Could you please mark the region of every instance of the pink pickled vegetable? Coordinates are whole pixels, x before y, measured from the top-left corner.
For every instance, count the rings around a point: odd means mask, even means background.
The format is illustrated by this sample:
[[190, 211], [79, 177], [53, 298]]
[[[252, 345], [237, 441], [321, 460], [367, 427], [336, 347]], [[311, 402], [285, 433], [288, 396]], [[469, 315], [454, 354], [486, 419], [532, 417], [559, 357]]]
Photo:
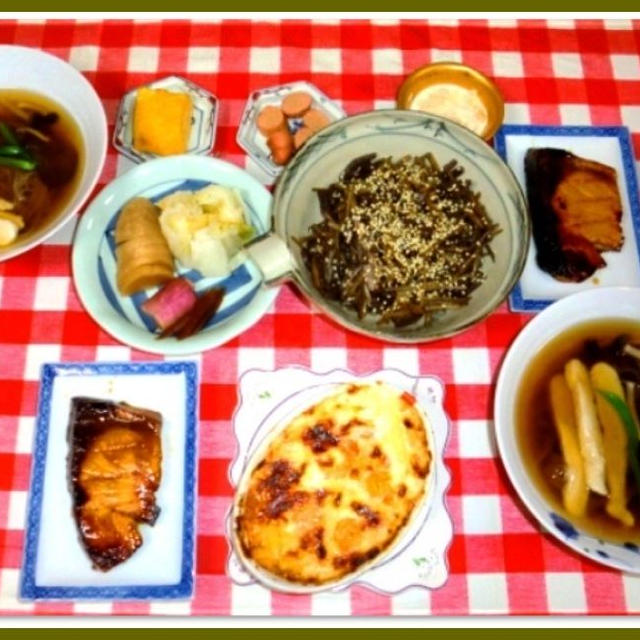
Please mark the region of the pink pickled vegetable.
[[196, 302], [197, 297], [190, 282], [186, 278], [179, 277], [171, 280], [150, 298], [141, 306], [142, 310], [153, 318], [157, 325], [162, 329], [167, 327], [189, 312]]

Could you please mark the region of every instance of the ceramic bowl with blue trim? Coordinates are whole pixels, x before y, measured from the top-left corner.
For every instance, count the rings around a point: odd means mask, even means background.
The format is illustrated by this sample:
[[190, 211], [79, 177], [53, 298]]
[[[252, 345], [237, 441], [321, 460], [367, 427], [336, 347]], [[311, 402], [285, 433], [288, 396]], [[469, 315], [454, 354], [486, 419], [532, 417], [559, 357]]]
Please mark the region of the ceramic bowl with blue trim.
[[215, 287], [224, 287], [225, 293], [221, 307], [205, 327], [198, 333], [180, 341], [172, 337], [159, 339], [152, 320], [140, 308], [158, 289], [152, 288], [131, 296], [121, 296], [116, 285], [115, 228], [119, 212], [130, 199], [141, 195], [155, 202], [178, 190], [196, 191], [212, 183], [235, 188], [239, 194], [256, 235], [266, 234], [270, 227], [271, 195], [258, 181], [236, 166], [215, 158], [184, 155], [153, 160], [137, 166], [110, 183], [93, 201], [81, 219], [74, 242], [72, 258], [74, 280], [81, 302], [95, 321], [116, 339], [140, 350], [167, 355], [197, 353], [217, 346], [233, 338], [259, 320], [268, 309], [278, 293], [277, 288], [263, 289], [261, 271], [241, 252], [231, 260], [232, 272], [224, 278], [205, 277], [196, 270], [183, 268], [176, 260], [176, 274], [188, 278], [197, 293]]
[[495, 429], [500, 456], [513, 485], [523, 502], [544, 528], [573, 550], [599, 563], [631, 573], [640, 573], [640, 550], [636, 541], [610, 542], [593, 535], [570, 521], [566, 513], [550, 502], [538, 489], [534, 481], [529, 475], [521, 455], [516, 433], [516, 399], [532, 358], [550, 341], [575, 326], [586, 322], [618, 320], [639, 322], [640, 288], [620, 287], [603, 287], [588, 290], [565, 297], [549, 306], [528, 323], [512, 344], [503, 362], [498, 379], [494, 403]]
[[[519, 278], [527, 252], [530, 234], [529, 218], [523, 193], [512, 172], [492, 148], [469, 130], [447, 119], [415, 111], [377, 110], [339, 120], [312, 136], [286, 166], [277, 183], [274, 195], [274, 234], [250, 246], [249, 251], [264, 272], [266, 281], [278, 281], [284, 278], [293, 279], [314, 304], [340, 324], [357, 332], [388, 341], [410, 343], [425, 342], [456, 334], [481, 321], [503, 301]], [[496, 260], [486, 259], [482, 265], [487, 278], [472, 294], [468, 305], [441, 313], [426, 325], [420, 322], [404, 327], [380, 324], [378, 316], [371, 314], [362, 318], [336, 301], [325, 299], [314, 286], [302, 259], [297, 239], [307, 235], [311, 226], [322, 219], [315, 189], [325, 187], [338, 180], [341, 173], [352, 160], [371, 153], [396, 159], [409, 155], [418, 156], [431, 152], [441, 167], [454, 159], [464, 170], [464, 177], [470, 180], [491, 218], [502, 230], [490, 243]]]

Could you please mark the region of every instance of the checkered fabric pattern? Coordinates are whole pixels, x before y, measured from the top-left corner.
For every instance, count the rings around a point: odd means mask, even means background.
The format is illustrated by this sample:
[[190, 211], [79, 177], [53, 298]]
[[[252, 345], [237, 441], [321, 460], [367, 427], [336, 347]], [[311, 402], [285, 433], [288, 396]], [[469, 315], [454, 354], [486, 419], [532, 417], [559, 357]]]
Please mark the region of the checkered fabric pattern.
[[[70, 224], [44, 245], [0, 265], [0, 612], [6, 614], [246, 614], [307, 615], [629, 613], [640, 612], [640, 580], [602, 567], [573, 554], [540, 529], [517, 498], [497, 457], [493, 438], [491, 401], [496, 372], [508, 346], [529, 318], [501, 308], [477, 326], [459, 336], [420, 347], [391, 346], [350, 333], [313, 311], [295, 289], [285, 285], [272, 308], [256, 326], [226, 345], [200, 355], [201, 379], [196, 588], [192, 602], [96, 603], [24, 603], [17, 599], [40, 364], [53, 361], [140, 360], [154, 357], [120, 345], [100, 329], [82, 309], [70, 277], [70, 242], [74, 225]], [[445, 460], [453, 476], [446, 503], [454, 523], [455, 537], [448, 553], [450, 576], [445, 586], [435, 591], [412, 589], [390, 598], [357, 586], [342, 592], [297, 597], [272, 593], [260, 587], [235, 587], [224, 574], [228, 550], [222, 523], [233, 496], [226, 472], [235, 448], [230, 426], [239, 374], [252, 367], [277, 368], [292, 364], [306, 365], [320, 372], [340, 365], [360, 373], [386, 366], [438, 376], [446, 383], [446, 408], [453, 423]], [[247, 96], [254, 89], [300, 79], [309, 80], [342, 104], [348, 113], [392, 106], [397, 88], [405, 73], [432, 60], [460, 60], [494, 77], [506, 100], [507, 123], [626, 125], [632, 130], [636, 156], [640, 158], [640, 22], [626, 21], [331, 21], [276, 22], [0, 21], [0, 41], [42, 48], [70, 62], [91, 81], [104, 102], [111, 128], [119, 99], [131, 87], [168, 74], [183, 74], [213, 92], [221, 102], [215, 154], [258, 173], [236, 144], [235, 134]], [[98, 189], [129, 167], [111, 148]]]

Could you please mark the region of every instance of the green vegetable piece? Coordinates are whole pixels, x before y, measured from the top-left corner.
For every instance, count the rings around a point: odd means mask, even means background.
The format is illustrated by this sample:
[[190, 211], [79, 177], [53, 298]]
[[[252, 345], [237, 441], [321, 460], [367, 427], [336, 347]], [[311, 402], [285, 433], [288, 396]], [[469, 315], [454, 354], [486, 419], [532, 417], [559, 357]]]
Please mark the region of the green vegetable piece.
[[11, 127], [4, 122], [0, 122], [0, 133], [5, 140], [9, 145], [20, 146], [19, 140], [18, 140]]
[[638, 446], [640, 442], [634, 421], [631, 413], [626, 403], [621, 397], [614, 393], [602, 390], [598, 390], [599, 394], [606, 399], [609, 404], [613, 407], [619, 416], [627, 432], [628, 446], [627, 450], [630, 464], [639, 493], [640, 491], [640, 464], [637, 456]]
[[0, 155], [5, 156], [19, 156], [24, 155], [24, 150], [20, 146], [14, 145], [5, 145], [0, 147]]
[[13, 157], [8, 157], [0, 156], [0, 165], [6, 166], [27, 171], [31, 171], [35, 169], [36, 163], [32, 160], [27, 159], [23, 158]]

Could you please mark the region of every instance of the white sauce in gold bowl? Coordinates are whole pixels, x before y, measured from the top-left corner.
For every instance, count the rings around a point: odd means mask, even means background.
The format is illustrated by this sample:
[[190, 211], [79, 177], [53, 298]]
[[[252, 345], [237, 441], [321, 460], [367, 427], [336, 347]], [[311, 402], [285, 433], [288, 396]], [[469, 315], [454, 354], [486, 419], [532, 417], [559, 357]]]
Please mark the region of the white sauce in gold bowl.
[[422, 111], [447, 118], [467, 128], [477, 135], [485, 139], [491, 138], [502, 122], [504, 114], [504, 105], [502, 97], [493, 82], [477, 70], [458, 63], [441, 62], [419, 68], [406, 79], [398, 91], [397, 104], [399, 108]]
[[409, 105], [410, 109], [419, 110], [448, 118], [466, 127], [478, 135], [482, 135], [488, 124], [488, 111], [477, 91], [464, 88], [458, 85], [450, 83], [439, 84], [429, 85], [417, 93]]

